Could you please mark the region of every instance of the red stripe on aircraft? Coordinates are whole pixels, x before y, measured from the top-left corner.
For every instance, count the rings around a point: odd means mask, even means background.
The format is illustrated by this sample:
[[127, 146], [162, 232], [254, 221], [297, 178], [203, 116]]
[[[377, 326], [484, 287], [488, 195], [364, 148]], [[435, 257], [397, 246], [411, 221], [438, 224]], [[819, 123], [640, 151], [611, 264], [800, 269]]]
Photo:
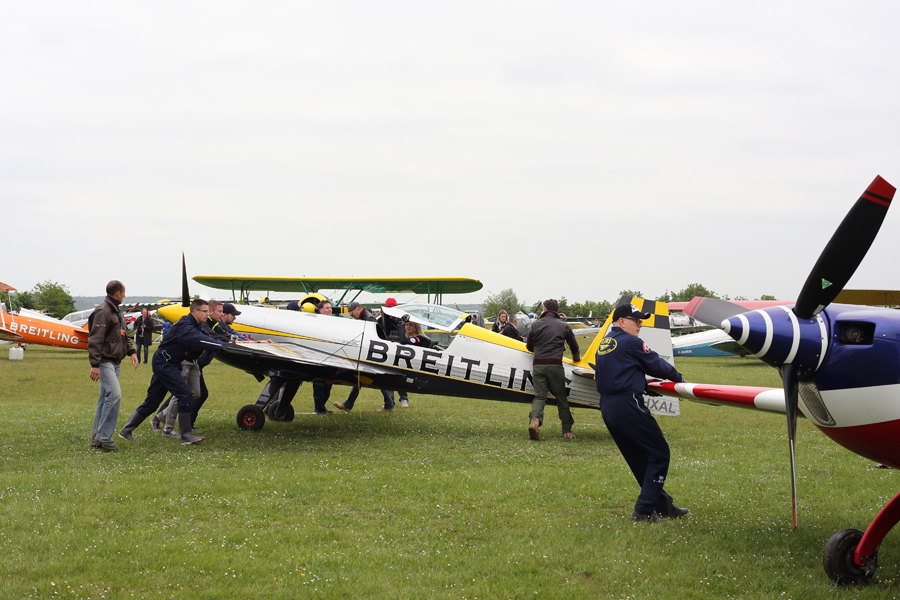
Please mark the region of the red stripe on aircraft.
[[875, 461], [900, 469], [900, 445], [896, 444], [900, 432], [900, 421], [894, 420], [878, 423], [847, 427], [818, 427], [822, 432], [838, 444], [860, 455]]

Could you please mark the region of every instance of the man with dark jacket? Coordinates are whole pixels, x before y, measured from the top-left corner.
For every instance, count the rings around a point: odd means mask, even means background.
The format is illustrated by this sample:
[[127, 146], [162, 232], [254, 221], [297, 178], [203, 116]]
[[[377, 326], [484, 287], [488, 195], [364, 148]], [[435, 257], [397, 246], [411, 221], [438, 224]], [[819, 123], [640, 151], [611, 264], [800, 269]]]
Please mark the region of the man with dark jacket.
[[177, 398], [181, 445], [195, 444], [206, 439], [192, 435], [191, 413], [193, 402], [193, 393], [181, 373], [182, 362], [186, 360], [196, 360], [206, 351], [216, 353], [221, 350], [222, 343], [211, 336], [202, 326], [206, 320], [209, 310], [207, 300], [195, 299], [190, 306], [190, 314], [184, 316], [175, 323], [163, 339], [152, 360], [153, 374], [144, 403], [135, 410], [119, 433], [119, 437], [133, 442], [133, 430], [156, 410], [169, 391]]
[[119, 281], [113, 280], [108, 283], [106, 290], [107, 296], [91, 315], [88, 322], [89, 334], [88, 347], [90, 366], [90, 380], [100, 382], [100, 392], [92, 428], [91, 447], [109, 451], [117, 451], [117, 446], [112, 440], [121, 404], [121, 387], [118, 380], [121, 360], [126, 356], [130, 356], [133, 364], [137, 368], [139, 360], [127, 334], [122, 314], [119, 306], [125, 296], [125, 286]]
[[641, 340], [639, 336], [643, 320], [649, 318], [651, 314], [642, 312], [633, 305], [622, 305], [615, 309], [609, 330], [598, 347], [595, 365], [597, 388], [601, 395], [600, 406], [604, 422], [641, 488], [631, 519], [642, 521], [656, 521], [661, 518], [684, 517], [690, 510], [675, 506], [671, 497], [663, 489], [670, 461], [670, 449], [661, 430], [643, 400], [647, 375], [677, 382], [684, 381], [682, 375]]
[[570, 327], [560, 318], [558, 302], [553, 298], [543, 301], [543, 312], [539, 319], [533, 324], [526, 341], [526, 348], [533, 353], [533, 384], [535, 393], [530, 414], [529, 436], [533, 440], [540, 440], [539, 428], [542, 424], [544, 410], [548, 393], [552, 393], [556, 400], [564, 439], [571, 439], [575, 437], [571, 430], [574, 423], [567, 401], [565, 372], [562, 361], [566, 343], [571, 350], [573, 362], [580, 362], [580, 350], [576, 339]]
[[[181, 372], [182, 376], [189, 386], [192, 392], [192, 402], [191, 417], [192, 431], [198, 435], [203, 433], [194, 427], [200, 409], [209, 395], [202, 369], [210, 363], [217, 352], [204, 352], [198, 359], [185, 359], [181, 365]], [[178, 411], [177, 407], [178, 401], [172, 394], [162, 406], [157, 414], [151, 420], [151, 427], [157, 431], [162, 424], [164, 438], [179, 439], [179, 434], [175, 433], [174, 429]], [[209, 310], [205, 322], [200, 326], [203, 330], [217, 340], [223, 343], [228, 342], [230, 337], [223, 329], [220, 320], [224, 313], [224, 306], [222, 302], [215, 300], [209, 300], [208, 304]]]
[[147, 364], [149, 349], [152, 344], [153, 335], [152, 318], [148, 310], [144, 308], [140, 317], [137, 318], [134, 325], [136, 353], [140, 362], [141, 347], [144, 351], [144, 356], [143, 363]]

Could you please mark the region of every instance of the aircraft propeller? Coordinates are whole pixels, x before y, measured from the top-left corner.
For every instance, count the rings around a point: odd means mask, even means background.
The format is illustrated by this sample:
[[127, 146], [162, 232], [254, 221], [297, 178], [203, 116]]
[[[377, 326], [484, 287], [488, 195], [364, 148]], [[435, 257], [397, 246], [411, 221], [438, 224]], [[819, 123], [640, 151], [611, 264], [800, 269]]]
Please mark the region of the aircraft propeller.
[[782, 306], [750, 311], [726, 301], [709, 298], [694, 298], [685, 312], [701, 321], [718, 325], [742, 346], [765, 362], [779, 369], [784, 385], [791, 469], [793, 526], [797, 527], [797, 498], [795, 452], [795, 437], [801, 382], [811, 381], [815, 373], [823, 366], [829, 347], [829, 338], [825, 320], [819, 315], [840, 293], [866, 255], [880, 228], [896, 189], [878, 175], [847, 214], [824, 249], [808, 277], [793, 308]]
[[[798, 320], [811, 320], [830, 304], [843, 289], [862, 261], [874, 240], [887, 213], [895, 188], [878, 175], [850, 210], [824, 249], [808, 277], [792, 310]], [[791, 468], [793, 528], [797, 528], [797, 502], [795, 452], [794, 448], [799, 397], [799, 376], [797, 364], [788, 362], [781, 365], [780, 370], [784, 386]]]
[[182, 257], [183, 261], [182, 288], [182, 307], [190, 307], [191, 301], [188, 284], [188, 280], [186, 270], [186, 265], [184, 252]]
[[747, 309], [734, 303], [716, 298], [702, 297], [698, 296], [693, 298], [685, 308], [683, 312], [703, 323], [717, 327], [724, 321], [738, 314], [747, 312]]

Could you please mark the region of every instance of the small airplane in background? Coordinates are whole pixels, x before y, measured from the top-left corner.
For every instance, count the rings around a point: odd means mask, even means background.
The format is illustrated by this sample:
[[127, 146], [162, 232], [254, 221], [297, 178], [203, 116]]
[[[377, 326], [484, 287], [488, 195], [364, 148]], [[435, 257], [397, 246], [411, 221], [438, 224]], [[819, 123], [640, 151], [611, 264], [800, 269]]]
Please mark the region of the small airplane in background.
[[[37, 312], [26, 309], [20, 309], [17, 315], [7, 312], [5, 304], [0, 303], [0, 340], [23, 344], [34, 344], [68, 348], [87, 349], [88, 333], [85, 329]], [[16, 291], [13, 287], [0, 282], [0, 292]]]
[[[900, 470], [900, 310], [835, 303], [836, 299], [867, 253], [878, 232], [894, 196], [895, 188], [877, 176], [850, 210], [822, 252], [794, 304], [749, 311], [735, 303], [709, 298], [694, 298], [684, 312], [701, 321], [716, 324], [750, 354], [779, 369], [785, 389], [661, 382], [651, 382], [649, 387], [662, 394], [720, 404], [785, 413], [787, 418], [792, 490], [793, 524], [797, 525], [797, 493], [794, 442], [798, 412], [831, 439], [858, 455]], [[900, 492], [884, 506], [865, 531], [845, 529], [834, 534], [824, 546], [823, 563], [826, 572], [836, 583], [845, 584], [869, 581], [876, 569], [878, 549], [886, 534], [900, 521]]]
[[[141, 316], [143, 309], [147, 309], [152, 315], [159, 307], [175, 304], [180, 304], [180, 301], [159, 300], [158, 302], [152, 303], [134, 303], [122, 304], [120, 307], [123, 313], [123, 318], [127, 329], [132, 330], [137, 318]], [[92, 308], [73, 312], [64, 316], [61, 320], [70, 324], [76, 327], [84, 327], [96, 307]], [[160, 331], [162, 327], [162, 323], [157, 320], [154, 324], [154, 331]]]

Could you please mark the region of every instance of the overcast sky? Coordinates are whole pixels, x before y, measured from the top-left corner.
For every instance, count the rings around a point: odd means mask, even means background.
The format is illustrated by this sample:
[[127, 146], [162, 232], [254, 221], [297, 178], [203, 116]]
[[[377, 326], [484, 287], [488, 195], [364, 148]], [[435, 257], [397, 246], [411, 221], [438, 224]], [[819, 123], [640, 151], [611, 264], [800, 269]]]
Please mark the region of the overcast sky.
[[[190, 275], [329, 276], [463, 276], [481, 280], [483, 292], [444, 300], [473, 302], [510, 287], [526, 302], [565, 295], [570, 301], [613, 300], [621, 289], [637, 290], [652, 298], [695, 282], [729, 296], [794, 298], [831, 233], [876, 174], [900, 185], [900, 5], [895, 2], [596, 2], [268, 1], [270, 2], [2, 2], [0, 12], [0, 201], [5, 245], [0, 280], [24, 291], [47, 279], [67, 285], [73, 295], [100, 295], [111, 277], [124, 280], [129, 295], [178, 295], [183, 250]], [[889, 214], [872, 250], [848, 287], [900, 289], [897, 253], [900, 214]], [[193, 283], [192, 293], [224, 296]]]

